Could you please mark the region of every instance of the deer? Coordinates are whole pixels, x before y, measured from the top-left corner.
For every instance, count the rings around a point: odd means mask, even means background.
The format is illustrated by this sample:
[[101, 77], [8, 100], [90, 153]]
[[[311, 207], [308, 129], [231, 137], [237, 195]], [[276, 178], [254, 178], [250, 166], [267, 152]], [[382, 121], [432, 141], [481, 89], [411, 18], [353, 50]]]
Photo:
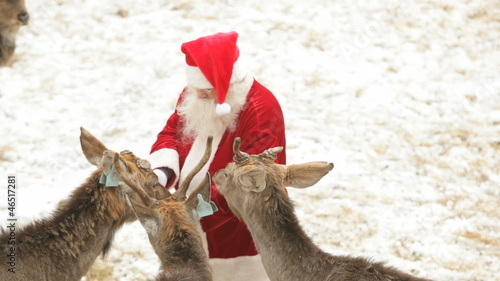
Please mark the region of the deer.
[[160, 281], [176, 281], [180, 280], [201, 281], [212, 281], [211, 269], [208, 263], [208, 256], [202, 242], [199, 225], [199, 217], [212, 214], [214, 209], [210, 204], [211, 179], [209, 173], [190, 195], [186, 196], [187, 191], [192, 179], [207, 162], [210, 157], [213, 137], [209, 136], [207, 140], [205, 153], [199, 163], [193, 169], [175, 192], [161, 200], [154, 199], [146, 192], [141, 181], [135, 180], [121, 166], [115, 163], [120, 178], [139, 195], [140, 201], [129, 198], [129, 203], [140, 222], [145, 229], [151, 244], [161, 263], [160, 270], [155, 280]]
[[370, 281], [381, 280], [418, 281], [429, 280], [415, 277], [379, 262], [374, 262], [369, 258], [345, 256], [335, 256], [320, 249], [305, 232], [301, 226], [295, 213], [293, 203], [285, 191], [285, 187], [306, 188], [315, 184], [334, 168], [333, 163], [323, 162], [313, 162], [291, 165], [282, 165], [274, 163], [277, 155], [284, 148], [280, 147], [269, 148], [258, 155], [250, 155], [239, 150], [241, 139], [236, 137], [233, 143], [234, 158], [235, 162], [228, 163], [226, 167], [218, 171], [214, 175], [213, 180], [218, 190], [225, 198], [230, 208], [236, 216], [247, 224], [270, 280], [275, 281], [357, 281], [361, 280]]
[[16, 36], [21, 26], [29, 24], [29, 15], [26, 8], [24, 0], [0, 0], [0, 66], [9, 66], [12, 62], [12, 58], [14, 54], [16, 46]]
[[[139, 200], [138, 196], [132, 189], [119, 179], [115, 171], [115, 163], [119, 162], [123, 172], [129, 178], [133, 178], [149, 188], [144, 190], [150, 196], [157, 198], [163, 198], [168, 196], [168, 192], [158, 181], [157, 177], [152, 170], [148, 161], [138, 157], [128, 150], [117, 153], [107, 149], [105, 145], [85, 129], [81, 128], [80, 142], [83, 153], [89, 163], [98, 168], [64, 200], [60, 202], [51, 216], [34, 221], [24, 227], [6, 232], [3, 228], [0, 236], [1, 256], [5, 257], [13, 253], [15, 264], [0, 263], [0, 280], [37, 280], [50, 281], [55, 280], [76, 281], [82, 278], [99, 255], [105, 256], [111, 247], [114, 234], [126, 223], [136, 221], [136, 217], [128, 203], [126, 197]], [[15, 244], [8, 243], [8, 238], [12, 236], [14, 231]]]

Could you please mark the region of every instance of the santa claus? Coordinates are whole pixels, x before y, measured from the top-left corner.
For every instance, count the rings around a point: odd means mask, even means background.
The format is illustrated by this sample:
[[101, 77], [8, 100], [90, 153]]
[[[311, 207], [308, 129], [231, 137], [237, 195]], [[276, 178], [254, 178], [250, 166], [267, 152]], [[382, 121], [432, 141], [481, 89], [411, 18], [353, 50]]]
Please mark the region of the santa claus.
[[[207, 136], [213, 135], [212, 153], [209, 161], [191, 182], [190, 190], [199, 184], [207, 172], [212, 175], [234, 160], [232, 146], [234, 138], [241, 137], [241, 150], [251, 154], [257, 154], [268, 148], [279, 146], [285, 147], [285, 128], [281, 107], [272, 93], [248, 74], [241, 61], [239, 50], [236, 43], [239, 35], [235, 32], [216, 34], [204, 37], [182, 44], [181, 51], [185, 54], [187, 85], [180, 95], [175, 110], [158, 136], [151, 150], [150, 161], [160, 181], [168, 188], [177, 187], [198, 162], [204, 153]], [[219, 210], [212, 215], [200, 219], [215, 280], [268, 280], [261, 261], [250, 234], [245, 224], [232, 214], [223, 196], [212, 185], [212, 198]], [[286, 154], [285, 150], [276, 158], [276, 163], [285, 164]]]

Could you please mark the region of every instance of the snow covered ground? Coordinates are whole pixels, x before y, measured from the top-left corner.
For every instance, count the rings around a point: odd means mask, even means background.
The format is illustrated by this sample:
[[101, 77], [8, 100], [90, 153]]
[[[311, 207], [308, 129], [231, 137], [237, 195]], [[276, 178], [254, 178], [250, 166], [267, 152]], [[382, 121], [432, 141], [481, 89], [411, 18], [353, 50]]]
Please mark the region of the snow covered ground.
[[[128, 149], [145, 158], [157, 134], [170, 114], [185, 81], [180, 43], [205, 35], [234, 30], [240, 34], [239, 46], [256, 78], [274, 92], [282, 104], [287, 124], [288, 160], [289, 164], [324, 160], [336, 163], [334, 170], [315, 186], [304, 190], [289, 190], [302, 223], [315, 242], [329, 253], [371, 257], [417, 275], [438, 280], [500, 280], [500, 3], [496, 0], [456, 1], [447, 0], [407, 1], [340, 1], [316, 0], [302, 1], [172, 0], [168, 1], [26, 0], [32, 22], [18, 34], [18, 61], [12, 67], [0, 69], [0, 186], [0, 223], [5, 226], [7, 215], [6, 185], [8, 173], [17, 173], [20, 185], [18, 211], [21, 224], [49, 215], [56, 205], [86, 178], [93, 169], [80, 151], [78, 127], [83, 126], [114, 150]], [[140, 225], [134, 222], [120, 230], [108, 258], [98, 260], [85, 280], [152, 280], [159, 264]]]

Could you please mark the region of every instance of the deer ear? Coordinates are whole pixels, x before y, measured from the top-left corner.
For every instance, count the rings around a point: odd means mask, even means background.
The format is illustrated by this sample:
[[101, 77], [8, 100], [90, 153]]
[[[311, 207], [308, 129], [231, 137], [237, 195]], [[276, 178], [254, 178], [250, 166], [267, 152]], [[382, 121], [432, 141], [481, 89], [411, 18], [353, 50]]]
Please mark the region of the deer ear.
[[330, 171], [333, 169], [333, 163], [323, 162], [310, 162], [308, 163], [286, 166], [285, 186], [293, 187], [298, 188], [305, 188], [311, 186], [315, 184]]
[[126, 198], [128, 203], [131, 207], [134, 213], [138, 219], [142, 221], [153, 220], [155, 219], [155, 214], [153, 210], [152, 209], [133, 199], [127, 194], [126, 193]]
[[84, 154], [87, 159], [92, 165], [99, 166], [104, 152], [107, 150], [106, 146], [89, 132], [82, 127], [81, 128], [80, 142], [81, 144], [82, 150]]
[[201, 194], [204, 201], [209, 202], [210, 202], [211, 190], [211, 180], [210, 175], [208, 172], [205, 178], [199, 185], [190, 195], [186, 201], [186, 205], [187, 205], [189, 210], [194, 210], [198, 204], [199, 200], [198, 199], [198, 194]]
[[113, 165], [115, 161], [115, 157], [120, 157], [115, 153], [111, 152], [113, 151], [105, 150], [101, 156], [101, 158], [99, 161], [99, 165], [97, 166], [102, 166], [103, 168], [104, 173], [107, 175], [110, 173], [112, 165]]
[[264, 170], [260, 169], [257, 168], [243, 173], [239, 178], [239, 179], [241, 186], [245, 191], [250, 192], [262, 192], [266, 187], [266, 173]]
[[[115, 152], [109, 150], [105, 150], [100, 161], [99, 160], [100, 165], [103, 169], [104, 175], [109, 176], [111, 172], [115, 175], [111, 175], [117, 178], [114, 180], [117, 181], [122, 177], [129, 177], [128, 173], [123, 172], [127, 170], [127, 167], [124, 161], [120, 159], [119, 154]], [[133, 177], [132, 179], [128, 179], [130, 180], [134, 180]], [[113, 169], [113, 165], [117, 165], [114, 167]], [[120, 167], [115, 167], [118, 166]]]
[[155, 185], [151, 187], [151, 190], [154, 195], [154, 198], [158, 200], [162, 200], [172, 196], [172, 195], [168, 190], [167, 188], [166, 188], [162, 185], [158, 183], [158, 184]]

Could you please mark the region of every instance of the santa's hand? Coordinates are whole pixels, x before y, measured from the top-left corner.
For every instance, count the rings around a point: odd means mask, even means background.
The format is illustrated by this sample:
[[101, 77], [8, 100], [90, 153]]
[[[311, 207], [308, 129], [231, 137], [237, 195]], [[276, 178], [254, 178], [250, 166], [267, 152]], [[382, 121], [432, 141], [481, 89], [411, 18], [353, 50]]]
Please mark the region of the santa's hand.
[[161, 185], [166, 186], [167, 182], [168, 182], [168, 178], [166, 173], [163, 169], [159, 168], [160, 169], [154, 169], [153, 172], [157, 175], [158, 181]]

